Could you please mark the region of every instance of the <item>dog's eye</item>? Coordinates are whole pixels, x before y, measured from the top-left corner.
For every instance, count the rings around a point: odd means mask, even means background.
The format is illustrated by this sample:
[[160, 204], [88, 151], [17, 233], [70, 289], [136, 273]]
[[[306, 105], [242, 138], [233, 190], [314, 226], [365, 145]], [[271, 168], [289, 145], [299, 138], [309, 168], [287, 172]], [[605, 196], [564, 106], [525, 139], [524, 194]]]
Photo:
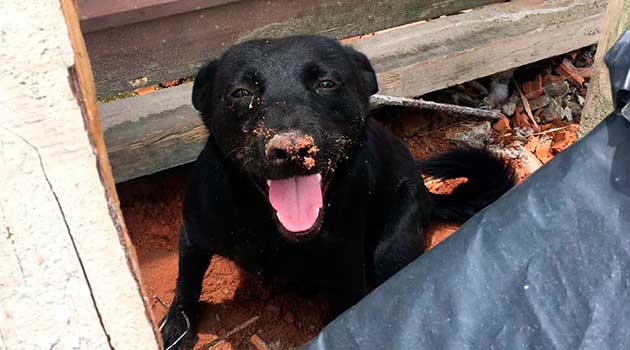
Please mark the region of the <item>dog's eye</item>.
[[241, 88], [234, 90], [231, 94], [232, 97], [237, 98], [243, 98], [247, 97], [252, 96], [252, 93], [249, 91], [245, 89]]
[[337, 84], [334, 81], [330, 80], [323, 80], [319, 82], [316, 88], [319, 89], [330, 89], [334, 88]]

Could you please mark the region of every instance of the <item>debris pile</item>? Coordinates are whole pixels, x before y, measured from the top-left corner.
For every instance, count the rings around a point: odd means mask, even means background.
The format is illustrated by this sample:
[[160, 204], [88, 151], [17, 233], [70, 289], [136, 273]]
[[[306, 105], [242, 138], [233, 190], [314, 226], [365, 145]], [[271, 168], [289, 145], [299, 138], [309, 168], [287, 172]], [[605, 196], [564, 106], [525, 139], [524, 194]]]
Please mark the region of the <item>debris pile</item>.
[[407, 142], [416, 157], [423, 158], [435, 152], [459, 145], [489, 148], [513, 160], [521, 181], [574, 142], [577, 138], [580, 117], [590, 79], [595, 48], [591, 46], [580, 50], [484, 78], [462, 84], [424, 96], [425, 100], [463, 105], [469, 107], [499, 111], [503, 116], [497, 121], [475, 117], [456, 116], [443, 113], [386, 108], [378, 112], [379, 118]]

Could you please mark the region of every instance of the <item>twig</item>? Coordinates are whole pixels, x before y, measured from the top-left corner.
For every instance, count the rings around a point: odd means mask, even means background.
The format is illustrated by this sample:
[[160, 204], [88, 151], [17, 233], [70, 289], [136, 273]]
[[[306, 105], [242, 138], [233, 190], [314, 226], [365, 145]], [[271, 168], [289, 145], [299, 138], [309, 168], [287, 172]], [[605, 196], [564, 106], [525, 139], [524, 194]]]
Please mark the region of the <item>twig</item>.
[[553, 128], [540, 132], [534, 133], [531, 135], [536, 136], [537, 136], [558, 131], [565, 129], [571, 126], [572, 125], [568, 125], [561, 127]]
[[257, 321], [259, 318], [259, 316], [255, 316], [243, 323], [233, 329], [224, 335], [208, 343], [201, 348], [203, 350], [207, 350], [212, 348], [218, 344], [226, 340], [232, 335], [246, 328]]
[[536, 128], [536, 129], [540, 128], [534, 117], [532, 113], [531, 107], [528, 100], [523, 93], [517, 81], [513, 78], [514, 85], [516, 86], [517, 91], [518, 91], [525, 110], [530, 120]]
[[168, 306], [156, 295], [154, 295], [153, 298], [162, 306], [167, 310], [168, 310]]
[[427, 101], [419, 99], [414, 99], [377, 94], [371, 97], [370, 102], [371, 107], [374, 108], [385, 105], [388, 106], [399, 106], [431, 110], [455, 114], [467, 115], [472, 116], [486, 118], [496, 120], [502, 117], [502, 114], [496, 111], [449, 104]]

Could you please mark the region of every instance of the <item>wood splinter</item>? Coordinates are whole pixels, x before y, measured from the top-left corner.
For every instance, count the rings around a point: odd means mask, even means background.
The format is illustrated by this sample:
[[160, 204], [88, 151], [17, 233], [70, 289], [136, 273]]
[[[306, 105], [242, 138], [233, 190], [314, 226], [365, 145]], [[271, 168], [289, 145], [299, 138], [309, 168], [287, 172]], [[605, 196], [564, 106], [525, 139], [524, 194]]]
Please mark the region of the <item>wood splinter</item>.
[[503, 116], [500, 112], [496, 111], [450, 104], [440, 103], [422, 100], [423, 99], [415, 99], [376, 94], [370, 98], [370, 104], [373, 109], [382, 106], [398, 106], [422, 109], [444, 112], [452, 114], [458, 114], [497, 120]]

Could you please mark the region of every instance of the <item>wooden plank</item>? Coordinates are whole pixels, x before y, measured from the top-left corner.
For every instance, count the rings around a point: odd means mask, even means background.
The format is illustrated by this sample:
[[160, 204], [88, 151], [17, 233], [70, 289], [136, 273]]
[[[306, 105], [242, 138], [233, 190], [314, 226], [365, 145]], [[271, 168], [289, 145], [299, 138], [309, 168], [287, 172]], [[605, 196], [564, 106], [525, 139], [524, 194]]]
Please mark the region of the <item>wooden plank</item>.
[[465, 14], [443, 18], [425, 23], [418, 23], [352, 42], [353, 46], [367, 55], [377, 70], [382, 93], [399, 96], [419, 95], [557, 55], [597, 42], [605, 2], [600, 0], [535, 1], [515, 1], [489, 6]]
[[87, 33], [85, 37], [95, 74], [98, 97], [107, 96], [139, 87], [194, 75], [198, 68], [210, 58], [218, 56], [227, 46], [247, 39], [309, 33], [325, 35], [337, 38], [344, 38], [457, 12], [501, 0], [354, 0], [345, 1], [324, 0], [243, 0], [224, 5], [119, 27]]
[[[546, 3], [516, 2], [490, 5], [475, 11], [378, 32], [374, 35], [349, 42], [356, 48], [366, 53], [373, 63], [380, 83], [381, 93], [400, 96], [416, 96], [573, 50], [596, 42], [603, 11], [603, 2], [596, 0], [579, 0]], [[116, 181], [123, 181], [194, 160], [202, 146], [205, 136], [202, 125], [190, 103], [191, 83], [163, 90], [152, 94], [114, 101], [100, 106], [105, 124], [105, 136]]]
[[223, 5], [228, 3], [243, 0], [111, 0], [107, 1], [97, 0], [78, 0], [80, 11], [81, 29], [85, 33], [108, 28], [141, 22], [201, 9]]
[[609, 0], [604, 19], [603, 30], [596, 55], [585, 105], [582, 112], [580, 128], [580, 135], [584, 135], [594, 128], [598, 124], [609, 114], [613, 111], [612, 95], [608, 70], [604, 62], [604, 56], [626, 29], [630, 29], [630, 0]]
[[195, 159], [200, 152], [207, 135], [206, 131], [190, 101], [192, 84], [185, 84], [177, 87], [160, 90], [152, 94], [125, 99], [99, 105], [100, 112], [103, 117], [103, 123], [105, 139], [108, 146], [109, 157], [116, 181], [123, 181], [162, 170], [189, 162]]
[[0, 2], [0, 10], [5, 16], [0, 26], [3, 49], [0, 54], [3, 64], [0, 68], [0, 175], [3, 179], [0, 197], [0, 299], [0, 349], [157, 349], [158, 345], [134, 270], [132, 250], [127, 249], [128, 240], [118, 205], [102, 136], [99, 129], [94, 88], [88, 60], [80, 32], [77, 11], [72, 1], [45, 0], [34, 2]]

